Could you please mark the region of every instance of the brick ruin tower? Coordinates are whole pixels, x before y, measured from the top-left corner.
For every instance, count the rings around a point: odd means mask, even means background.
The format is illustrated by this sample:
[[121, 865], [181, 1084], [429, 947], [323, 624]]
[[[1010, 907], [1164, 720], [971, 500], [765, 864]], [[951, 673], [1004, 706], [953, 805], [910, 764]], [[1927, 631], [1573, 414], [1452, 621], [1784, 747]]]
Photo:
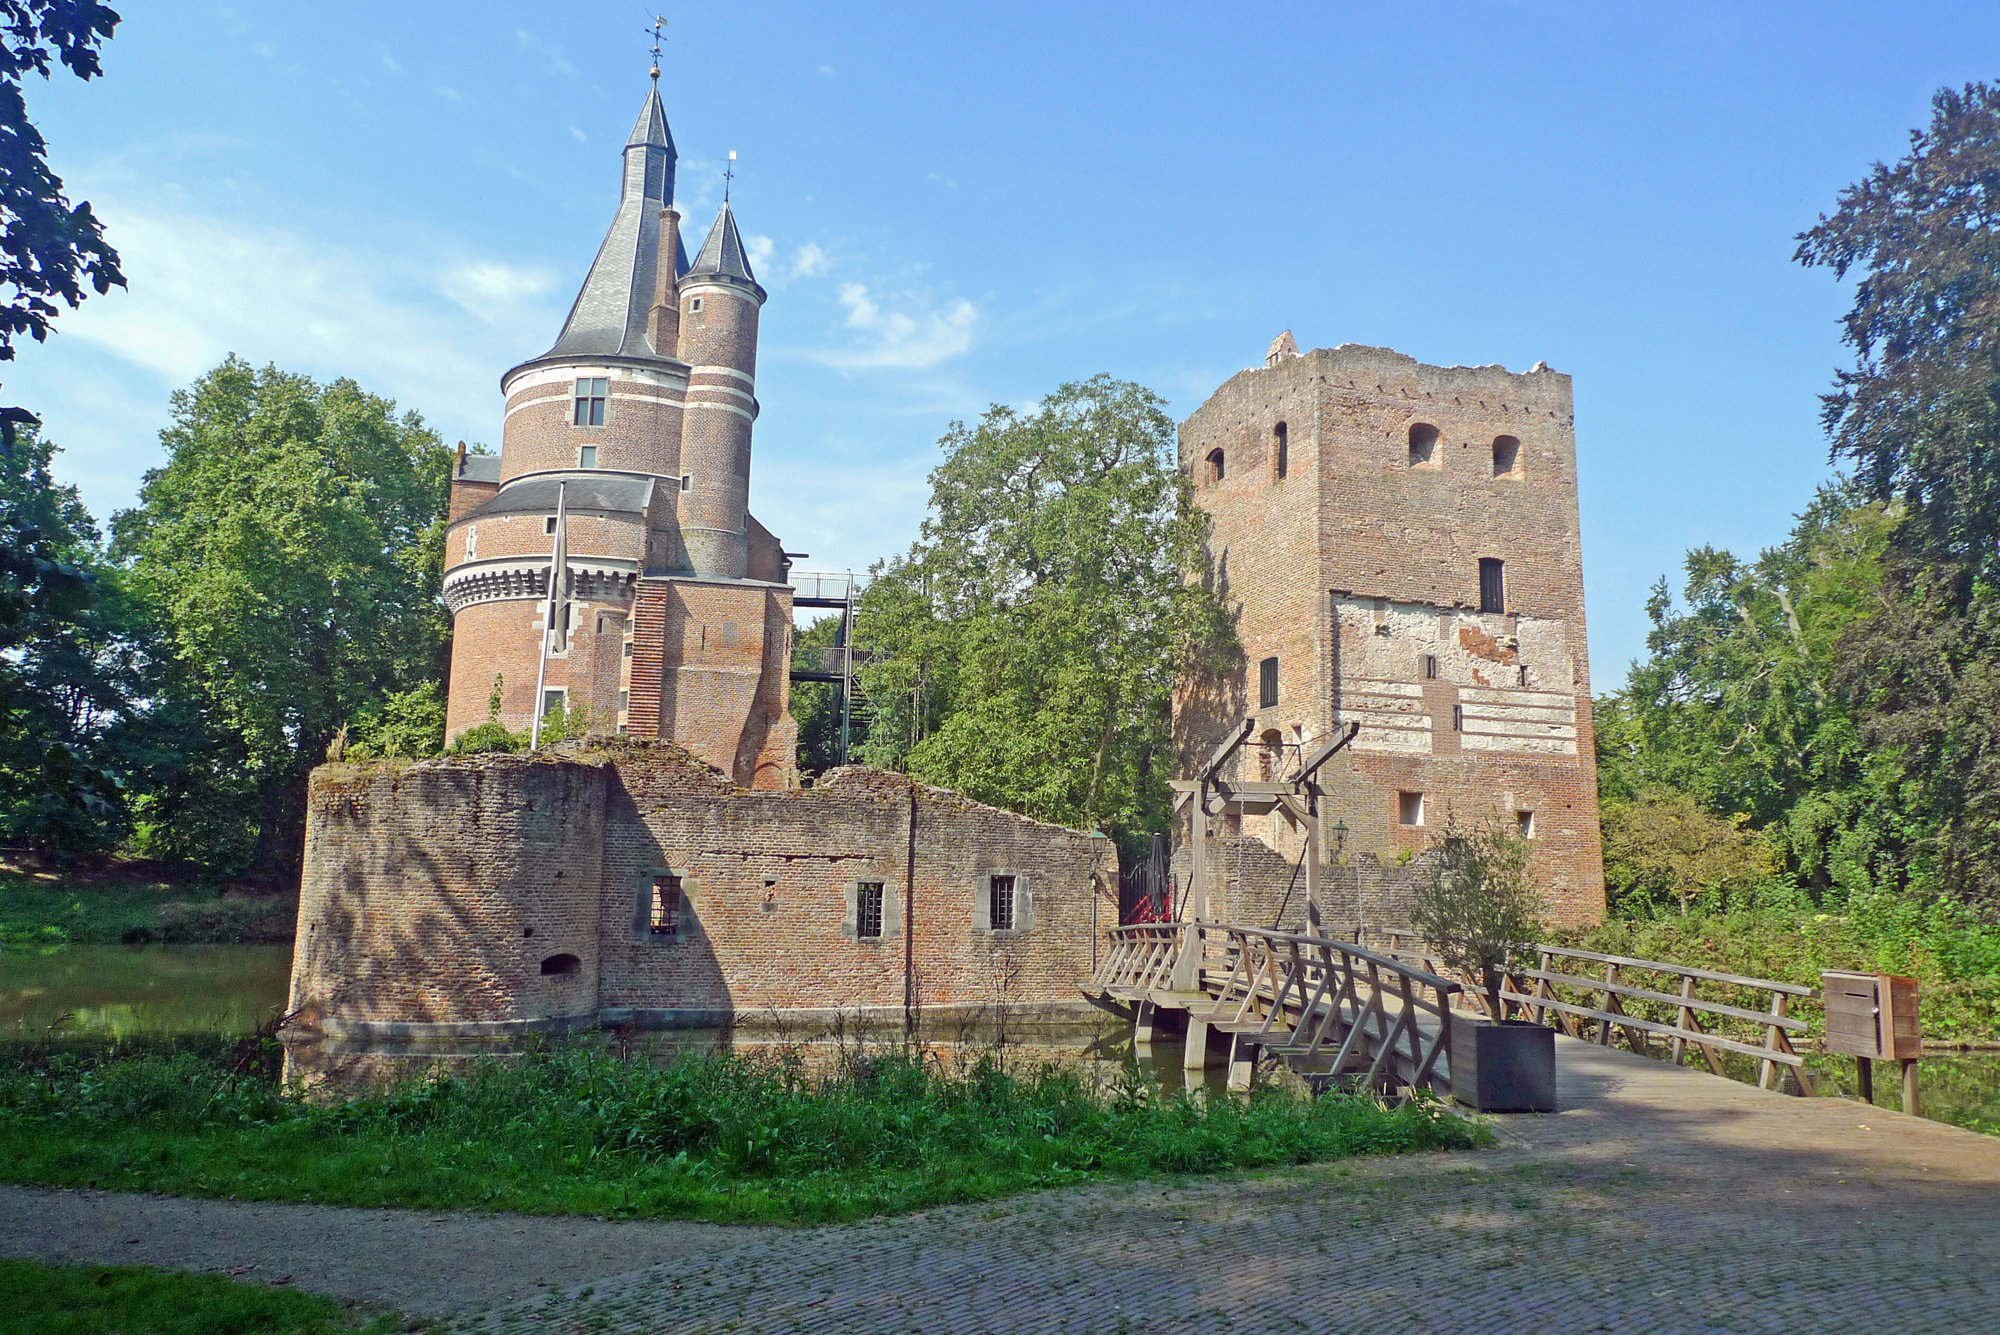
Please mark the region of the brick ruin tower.
[[[748, 787], [777, 788], [793, 783], [797, 729], [787, 710], [792, 601], [781, 544], [747, 510], [759, 315], [767, 295], [752, 271], [727, 198], [692, 264], [683, 245], [673, 197], [677, 154], [655, 83], [624, 147], [620, 205], [560, 334], [550, 350], [509, 370], [500, 382], [506, 404], [500, 456], [459, 456], [452, 481], [443, 596], [455, 621], [448, 715], [450, 737], [487, 720], [496, 678], [501, 682], [499, 720], [520, 732], [557, 703], [587, 713], [594, 728], [678, 742]], [[560, 486], [563, 493], [571, 596], [555, 626], [544, 625]], [[544, 634], [549, 647], [543, 700], [534, 699]]]
[[[1584, 608], [1571, 378], [1540, 365], [1521, 375], [1497, 367], [1433, 367], [1387, 349], [1348, 345], [1301, 354], [1288, 331], [1271, 346], [1265, 365], [1233, 376], [1180, 427], [1180, 458], [1212, 523], [1207, 553], [1215, 585], [1235, 619], [1245, 658], [1235, 671], [1176, 702], [1176, 734], [1183, 761], [1206, 753], [1230, 724], [1250, 714], [1257, 722], [1237, 777], [1280, 778], [1314, 740], [1359, 722], [1357, 740], [1322, 773], [1326, 822], [1343, 821], [1346, 860], [1371, 853], [1387, 869], [1421, 848], [1450, 811], [1464, 824], [1495, 822], [1526, 835], [1556, 922], [1596, 921], [1604, 904]], [[1289, 862], [1298, 858], [1301, 835], [1282, 808], [1225, 817], [1222, 833], [1255, 837]]]

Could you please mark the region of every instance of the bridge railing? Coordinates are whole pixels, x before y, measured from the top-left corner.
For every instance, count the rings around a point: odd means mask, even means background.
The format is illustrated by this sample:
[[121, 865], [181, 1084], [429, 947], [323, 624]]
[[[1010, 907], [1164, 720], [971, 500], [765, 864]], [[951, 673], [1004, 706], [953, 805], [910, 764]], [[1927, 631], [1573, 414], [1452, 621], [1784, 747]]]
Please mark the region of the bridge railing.
[[[1811, 1077], [1791, 1038], [1806, 1033], [1808, 1023], [1787, 1013], [1793, 1000], [1815, 998], [1814, 988], [1670, 963], [1554, 946], [1535, 946], [1536, 967], [1509, 971], [1500, 995], [1504, 1012], [1554, 1026], [1575, 1037], [1608, 1046], [1619, 1033], [1633, 1052], [1680, 1064], [1690, 1048], [1700, 1053], [1714, 1074], [1728, 1075], [1724, 1052], [1756, 1059], [1760, 1088], [1781, 1084], [1780, 1070], [1790, 1070], [1802, 1093], [1812, 1093]], [[1409, 934], [1391, 932], [1388, 953], [1437, 969], [1438, 963]], [[1469, 978], [1462, 996], [1486, 1011], [1484, 990]]]

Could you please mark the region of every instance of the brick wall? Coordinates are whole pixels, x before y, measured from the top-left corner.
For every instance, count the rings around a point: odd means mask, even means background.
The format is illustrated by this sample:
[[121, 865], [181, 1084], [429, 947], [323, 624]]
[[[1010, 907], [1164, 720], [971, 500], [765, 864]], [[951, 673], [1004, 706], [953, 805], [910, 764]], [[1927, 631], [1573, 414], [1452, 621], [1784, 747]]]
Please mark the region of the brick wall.
[[[668, 1023], [855, 1007], [900, 1010], [907, 968], [920, 1006], [963, 1008], [996, 1004], [1081, 1009], [1078, 987], [1092, 969], [1092, 934], [1116, 923], [1117, 857], [1110, 841], [1035, 822], [884, 771], [835, 770], [814, 790], [749, 792], [671, 744], [633, 744], [565, 759], [497, 755], [399, 766], [325, 766], [313, 776], [292, 1005], [330, 1033], [372, 1025], [494, 1026], [596, 1016]], [[653, 934], [646, 909], [654, 875], [682, 876], [685, 914], [678, 934]], [[885, 887], [884, 934], [877, 940], [857, 936], [852, 890], [861, 881]], [[990, 930], [990, 877], [1016, 876], [1016, 930]], [[577, 956], [578, 973], [543, 976], [540, 962], [558, 953]], [[905, 911], [913, 952], [904, 954]]]

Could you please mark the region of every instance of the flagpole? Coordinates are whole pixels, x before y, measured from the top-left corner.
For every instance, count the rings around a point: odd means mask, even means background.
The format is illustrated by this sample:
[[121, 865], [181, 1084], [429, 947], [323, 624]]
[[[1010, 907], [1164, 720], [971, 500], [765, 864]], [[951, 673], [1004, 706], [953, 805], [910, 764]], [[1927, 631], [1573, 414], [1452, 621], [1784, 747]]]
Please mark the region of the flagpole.
[[544, 711], [546, 672], [549, 642], [553, 633], [562, 595], [566, 562], [566, 524], [565, 503], [566, 483], [559, 481], [555, 528], [550, 570], [548, 596], [545, 605], [536, 690], [532, 708], [531, 735], [531, 750], [538, 749], [540, 726]]

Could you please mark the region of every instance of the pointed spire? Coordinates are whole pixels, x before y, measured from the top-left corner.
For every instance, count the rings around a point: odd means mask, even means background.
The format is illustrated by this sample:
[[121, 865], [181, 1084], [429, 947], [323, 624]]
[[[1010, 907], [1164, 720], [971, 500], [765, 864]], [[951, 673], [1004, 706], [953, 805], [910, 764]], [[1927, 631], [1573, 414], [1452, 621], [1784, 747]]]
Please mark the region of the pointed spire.
[[[657, 86], [650, 88], [624, 150], [620, 205], [556, 343], [544, 356], [657, 356], [646, 334], [655, 291], [662, 213], [672, 205], [677, 154]], [[678, 266], [684, 263], [684, 251], [675, 237], [672, 248]]]
[[754, 287], [759, 286], [754, 278], [731, 207], [725, 202], [688, 275], [692, 279], [717, 276], [740, 281]]

